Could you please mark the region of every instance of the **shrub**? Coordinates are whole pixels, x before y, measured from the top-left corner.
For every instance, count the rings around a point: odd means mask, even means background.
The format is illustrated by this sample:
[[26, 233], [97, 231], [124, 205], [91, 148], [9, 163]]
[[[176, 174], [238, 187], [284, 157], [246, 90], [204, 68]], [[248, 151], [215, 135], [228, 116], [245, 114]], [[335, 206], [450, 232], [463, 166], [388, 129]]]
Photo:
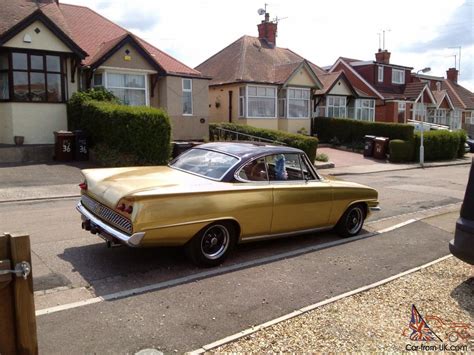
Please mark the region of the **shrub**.
[[397, 139], [408, 141], [413, 141], [414, 126], [409, 125], [390, 123], [381, 123], [369, 122], [347, 119], [316, 117], [313, 122], [313, 133], [316, 133], [320, 141], [325, 142], [330, 142], [336, 140], [342, 144], [346, 144], [354, 146], [360, 145], [364, 143], [364, 135], [370, 135], [381, 136], [390, 138], [390, 140]]
[[[69, 129], [83, 129], [89, 137], [91, 146], [102, 143], [112, 152], [118, 152], [122, 154], [135, 156], [139, 164], [165, 164], [169, 160], [171, 149], [170, 145], [171, 129], [168, 115], [163, 110], [147, 107], [133, 107], [121, 105], [111, 96], [103, 92], [83, 92], [74, 94], [68, 105], [68, 118], [70, 122]], [[107, 100], [101, 102], [90, 99], [98, 96]]]
[[413, 140], [409, 141], [400, 140], [398, 139], [394, 139], [389, 142], [390, 161], [395, 163], [402, 162], [409, 162], [413, 160], [414, 154], [414, 144]]
[[465, 145], [467, 138], [467, 132], [464, 130], [459, 130], [455, 131], [459, 136], [460, 142], [459, 140], [459, 145], [457, 155], [458, 158], [462, 158], [465, 154]]
[[329, 158], [327, 154], [323, 153], [320, 153], [316, 155], [316, 161], [324, 162], [328, 162]]
[[318, 139], [314, 137], [274, 130], [258, 128], [250, 126], [230, 123], [214, 123], [210, 125], [210, 139], [213, 140], [220, 135], [219, 134], [216, 128], [221, 128], [246, 134], [266, 139], [283, 143], [289, 146], [303, 150], [312, 162], [315, 160], [318, 143]]
[[[432, 131], [424, 132], [424, 157], [426, 161], [445, 160], [451, 160], [457, 158], [460, 145], [460, 134], [457, 132], [452, 132], [444, 130]], [[414, 160], [416, 160], [419, 155], [419, 150], [421, 138], [419, 132], [415, 132], [415, 154]]]

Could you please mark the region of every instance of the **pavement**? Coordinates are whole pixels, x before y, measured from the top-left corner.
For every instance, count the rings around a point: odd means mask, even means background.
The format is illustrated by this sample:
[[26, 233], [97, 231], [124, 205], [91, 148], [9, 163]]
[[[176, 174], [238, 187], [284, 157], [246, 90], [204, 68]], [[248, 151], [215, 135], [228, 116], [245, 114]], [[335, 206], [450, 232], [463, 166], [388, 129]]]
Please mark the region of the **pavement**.
[[[329, 161], [334, 164], [334, 168], [320, 170], [322, 174], [335, 176], [368, 174], [373, 173], [391, 171], [396, 171], [416, 169], [420, 169], [422, 168], [419, 163], [410, 163], [406, 164], [400, 163], [391, 163], [387, 161], [375, 159], [371, 157], [364, 157], [362, 154], [328, 147], [318, 148], [318, 153], [323, 153], [329, 156]], [[466, 153], [465, 157], [450, 161], [424, 162], [424, 168], [428, 168], [471, 164], [474, 157], [474, 153]]]

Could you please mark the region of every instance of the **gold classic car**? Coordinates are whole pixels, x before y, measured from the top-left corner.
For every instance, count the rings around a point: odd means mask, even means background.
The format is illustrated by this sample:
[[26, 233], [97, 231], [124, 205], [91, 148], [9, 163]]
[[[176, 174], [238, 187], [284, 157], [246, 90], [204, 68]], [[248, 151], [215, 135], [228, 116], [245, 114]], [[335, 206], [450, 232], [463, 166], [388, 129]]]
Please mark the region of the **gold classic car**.
[[227, 256], [236, 243], [333, 229], [343, 237], [354, 236], [360, 232], [365, 219], [372, 210], [379, 210], [377, 190], [359, 184], [325, 179], [317, 173], [304, 152], [294, 148], [256, 143], [226, 143], [204, 144], [184, 152], [167, 166], [93, 169], [82, 170], [85, 181], [80, 184], [82, 195], [77, 207], [82, 216], [82, 228], [100, 236], [110, 245], [119, 243], [133, 247], [183, 246], [192, 261], [201, 266], [212, 266], [220, 264]]

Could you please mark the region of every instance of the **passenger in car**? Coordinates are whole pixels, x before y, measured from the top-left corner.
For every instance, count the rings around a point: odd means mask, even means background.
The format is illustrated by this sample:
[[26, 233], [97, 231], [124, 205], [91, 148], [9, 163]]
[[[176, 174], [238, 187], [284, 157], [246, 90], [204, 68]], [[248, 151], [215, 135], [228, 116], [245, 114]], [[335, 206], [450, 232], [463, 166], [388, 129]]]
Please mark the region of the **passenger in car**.
[[285, 158], [283, 154], [280, 154], [275, 160], [275, 176], [276, 180], [287, 180], [288, 178], [288, 174], [286, 170], [285, 163]]

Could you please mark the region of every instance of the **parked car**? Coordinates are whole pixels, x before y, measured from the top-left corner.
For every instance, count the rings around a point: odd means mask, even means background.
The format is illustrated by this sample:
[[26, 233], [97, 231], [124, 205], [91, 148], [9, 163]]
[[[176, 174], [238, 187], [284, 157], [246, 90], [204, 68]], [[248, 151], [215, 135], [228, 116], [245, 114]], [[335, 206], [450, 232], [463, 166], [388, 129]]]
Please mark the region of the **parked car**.
[[454, 239], [450, 241], [449, 248], [451, 253], [458, 258], [474, 266], [474, 167], [473, 169], [474, 161], [474, 157], [473, 160], [470, 171], [470, 175], [465, 194], [460, 214], [460, 218], [457, 220], [456, 225], [455, 235]]
[[82, 170], [85, 180], [81, 185], [82, 196], [76, 208], [82, 215], [82, 228], [104, 238], [109, 244], [118, 243], [134, 247], [173, 246], [183, 246], [192, 260], [198, 265], [213, 266], [222, 262], [236, 243], [245, 242], [331, 229], [335, 229], [343, 238], [358, 235], [370, 211], [379, 210], [378, 194], [375, 189], [354, 183], [328, 180], [318, 174], [303, 151], [289, 147], [268, 145], [257, 143], [208, 143], [193, 148], [180, 155], [167, 166], [94, 169]]
[[466, 139], [466, 144], [469, 146], [470, 152], [474, 153], [474, 138], [470, 136], [469, 135], [467, 141]]

